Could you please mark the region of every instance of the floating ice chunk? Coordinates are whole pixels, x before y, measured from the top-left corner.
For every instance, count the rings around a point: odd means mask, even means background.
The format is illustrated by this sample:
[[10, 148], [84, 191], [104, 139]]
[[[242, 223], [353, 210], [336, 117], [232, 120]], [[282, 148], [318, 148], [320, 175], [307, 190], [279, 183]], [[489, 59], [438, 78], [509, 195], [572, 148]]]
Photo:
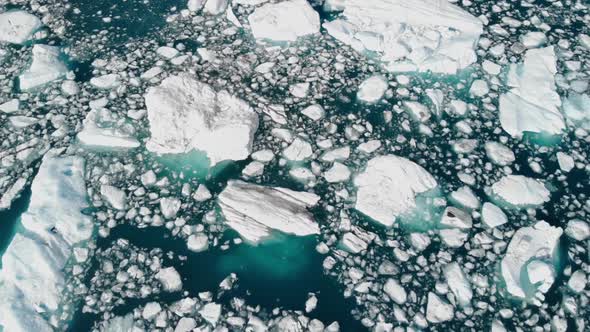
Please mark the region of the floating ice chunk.
[[100, 193], [109, 204], [114, 208], [120, 210], [124, 210], [126, 207], [126, 200], [127, 200], [125, 192], [122, 190], [110, 185], [101, 185], [100, 189]]
[[265, 165], [262, 163], [258, 161], [254, 161], [250, 163], [242, 170], [242, 175], [248, 178], [250, 177], [254, 177], [262, 175], [264, 171]]
[[312, 156], [313, 150], [311, 146], [308, 142], [304, 140], [299, 138], [295, 138], [295, 139], [283, 152], [284, 157], [292, 161], [302, 161]]
[[10, 114], [11, 113], [17, 112], [20, 108], [20, 101], [17, 99], [12, 99], [8, 101], [1, 104], [0, 105], [0, 112], [6, 113]]
[[312, 214], [306, 209], [315, 206], [320, 199], [317, 195], [305, 192], [297, 192], [285, 188], [261, 186], [240, 181], [230, 181], [218, 198], [218, 202], [227, 224], [238, 232], [246, 240], [256, 243], [270, 236], [273, 229], [279, 231], [300, 236], [319, 234], [319, 226], [313, 219]]
[[357, 93], [357, 98], [362, 101], [369, 103], [373, 103], [379, 101], [384, 95], [388, 88], [388, 82], [383, 76], [379, 75], [375, 75], [368, 78], [362, 82]]
[[325, 112], [323, 108], [319, 105], [310, 105], [301, 111], [302, 114], [315, 121], [317, 121], [321, 119], [325, 116]]
[[200, 184], [197, 188], [196, 192], [193, 195], [193, 199], [194, 199], [198, 202], [203, 202], [212, 198], [212, 194], [206, 186], [202, 184]]
[[255, 9], [253, 13], [248, 16], [248, 20], [253, 34], [256, 39], [266, 39], [274, 41], [285, 42], [295, 41], [299, 37], [312, 34], [319, 32], [320, 24], [319, 15], [306, 0], [289, 0], [277, 3], [269, 3]]
[[342, 242], [342, 246], [348, 251], [354, 254], [356, 254], [367, 249], [368, 245], [364, 240], [358, 237], [358, 236], [351, 232], [348, 232], [343, 235]]
[[464, 207], [471, 209], [476, 209], [480, 207], [480, 202], [478, 198], [469, 186], [464, 186], [451, 193], [450, 199]]
[[387, 294], [389, 298], [399, 305], [404, 305], [407, 299], [407, 294], [405, 289], [395, 279], [389, 278], [386, 282], [383, 287], [383, 291]]
[[193, 331], [193, 329], [197, 326], [196, 322], [194, 318], [192, 318], [182, 317], [178, 322], [174, 330], [174, 332], [188, 332]]
[[590, 238], [590, 227], [587, 222], [578, 219], [574, 219], [569, 221], [566, 228], [565, 232], [568, 237], [578, 241], [583, 241]]
[[171, 219], [175, 218], [181, 206], [181, 202], [179, 199], [171, 197], [160, 198], [160, 209], [163, 215], [166, 219]]
[[58, 310], [61, 296], [65, 285], [63, 269], [71, 253], [72, 246], [91, 237], [93, 228], [92, 220], [80, 212], [83, 208], [87, 207], [84, 177], [84, 160], [78, 157], [56, 157], [50, 152], [44, 158], [38, 173], [33, 182], [31, 199], [28, 209], [21, 217], [21, 222], [26, 232], [16, 234], [2, 257], [2, 269], [0, 273], [0, 296], [4, 299], [0, 304], [0, 326], [6, 331], [26, 332], [31, 331], [54, 331], [44, 318]]
[[458, 302], [461, 306], [466, 307], [470, 306], [471, 300], [473, 296], [473, 292], [471, 286], [459, 264], [455, 262], [448, 264], [444, 269], [444, 274], [447, 281], [448, 286], [455, 296]]
[[213, 15], [219, 15], [223, 13], [227, 9], [228, 5], [228, 0], [207, 0], [203, 8], [203, 11], [208, 14]]
[[24, 11], [19, 10], [15, 10], [2, 13], [0, 13], [0, 42], [16, 44], [23, 44], [32, 39], [35, 32], [37, 32], [42, 26], [42, 22], [35, 16]]
[[188, 10], [192, 12], [196, 12], [202, 9], [204, 5], [207, 0], [188, 0], [187, 7]]
[[483, 97], [489, 93], [489, 87], [486, 81], [482, 80], [475, 80], [472, 84], [469, 91], [472, 95], [479, 97]]
[[289, 88], [290, 94], [298, 98], [302, 98], [306, 97], [309, 91], [310, 85], [309, 83], [305, 82], [304, 83], [300, 83], [294, 84]]
[[[555, 273], [554, 269], [551, 270], [553, 274], [549, 275], [544, 274], [534, 276], [530, 274], [531, 270], [527, 267], [533, 262], [540, 262], [553, 267], [556, 263], [558, 252], [559, 239], [564, 231], [560, 228], [551, 226], [544, 221], [540, 221], [533, 226], [520, 228], [514, 235], [510, 242], [505, 255], [501, 263], [501, 274], [506, 285], [506, 289], [512, 296], [522, 299], [531, 299], [538, 295], [538, 285], [532, 283], [533, 278], [537, 278], [539, 282], [548, 281], [552, 281], [555, 277]], [[539, 273], [543, 270], [536, 269]], [[545, 285], [545, 292], [547, 285]]]
[[507, 78], [507, 85], [512, 88], [508, 93], [501, 95], [500, 100], [500, 122], [503, 129], [513, 137], [520, 138], [525, 132], [554, 134], [560, 134], [566, 126], [563, 117], [559, 111], [561, 104], [560, 98], [556, 91], [554, 76], [557, 72], [555, 51], [552, 46], [540, 49], [533, 49], [526, 52], [523, 63], [511, 65]]
[[573, 273], [572, 274], [568, 282], [568, 286], [570, 290], [571, 290], [575, 293], [581, 293], [585, 288], [588, 281], [587, 277], [583, 270], [578, 270]]
[[477, 60], [474, 49], [483, 30], [479, 20], [459, 7], [444, 0], [405, 1], [401, 0], [350, 0], [346, 1], [330, 1], [325, 9], [344, 10], [342, 16], [323, 25], [329, 34], [358, 51], [363, 53], [376, 52], [389, 71], [428, 71], [453, 74], [459, 69], [464, 68]]
[[338, 162], [335, 162], [333, 166], [328, 170], [324, 173], [324, 178], [325, 178], [327, 182], [332, 183], [342, 182], [346, 181], [350, 178], [351, 174], [351, 173], [347, 166]]
[[508, 222], [507, 217], [503, 211], [498, 207], [491, 203], [487, 202], [483, 204], [481, 215], [482, 221], [485, 226], [489, 228], [494, 228], [502, 225]]
[[451, 320], [454, 316], [454, 310], [452, 305], [443, 300], [437, 295], [435, 293], [429, 292], [426, 313], [426, 317], [429, 322], [434, 323], [439, 323]]
[[547, 42], [547, 37], [543, 32], [537, 31], [531, 31], [521, 36], [521, 43], [527, 48], [535, 48], [539, 47], [543, 45]]
[[29, 91], [58, 79], [64, 77], [68, 70], [67, 67], [60, 58], [61, 53], [58, 47], [37, 44], [32, 47], [32, 62], [29, 68], [19, 76], [19, 86], [22, 91]]
[[486, 142], [485, 146], [485, 150], [488, 157], [493, 163], [502, 166], [511, 165], [515, 160], [515, 156], [512, 150], [504, 145], [500, 143], [496, 142]]
[[194, 252], [200, 252], [204, 251], [208, 249], [208, 238], [205, 234], [200, 233], [196, 234], [190, 235], [187, 241], [187, 245], [188, 249]]
[[147, 320], [151, 320], [155, 318], [162, 310], [162, 309], [159, 303], [155, 302], [150, 302], [145, 305], [145, 306], [142, 312], [142, 315], [143, 319]]
[[311, 295], [313, 296], [309, 297], [305, 304], [305, 311], [308, 313], [314, 310], [317, 306], [318, 299], [317, 298], [315, 295]]
[[211, 325], [215, 326], [217, 323], [221, 315], [221, 305], [214, 303], [209, 303], [205, 305], [199, 310], [199, 313], [203, 319], [210, 323]]
[[104, 328], [100, 332], [124, 332], [122, 331], [131, 332], [140, 332], [134, 326], [134, 319], [133, 314], [129, 314], [125, 316], [118, 316], [113, 318], [109, 320]]
[[181, 75], [168, 77], [157, 87], [150, 88], [145, 96], [150, 126], [151, 137], [146, 146], [149, 151], [164, 154], [186, 153], [195, 150], [203, 151], [207, 154], [212, 166], [223, 160], [244, 160], [251, 152], [253, 138], [258, 126], [258, 116], [247, 103], [231, 95], [226, 91], [216, 92], [207, 84], [196, 81], [188, 74]]
[[492, 193], [504, 201], [514, 206], [529, 206], [540, 205], [550, 200], [550, 192], [541, 181], [520, 175], [507, 175], [491, 186]]
[[175, 57], [179, 54], [179, 51], [176, 49], [172, 47], [164, 46], [160, 47], [156, 50], [156, 53], [162, 57], [167, 59], [171, 59]]
[[558, 163], [561, 170], [565, 172], [570, 172], [575, 166], [575, 162], [573, 158], [569, 155], [562, 152], [558, 152], [557, 155]]
[[19, 178], [8, 188], [0, 198], [0, 211], [10, 208], [11, 205], [14, 200], [22, 191], [27, 182], [25, 178]]
[[457, 208], [453, 207], [447, 207], [443, 213], [440, 224], [444, 227], [455, 228], [469, 230], [473, 225], [471, 216], [467, 213]]
[[182, 283], [180, 275], [173, 266], [172, 267], [164, 268], [159, 271], [154, 277], [159, 280], [162, 285], [164, 290], [168, 292], [173, 292], [178, 291], [182, 289]]
[[91, 110], [87, 115], [83, 123], [83, 127], [82, 131], [78, 133], [77, 137], [80, 142], [85, 145], [101, 147], [119, 148], [126, 149], [139, 147], [140, 143], [134, 136], [134, 128], [129, 124], [111, 112], [105, 109], [98, 110]]
[[364, 171], [354, 179], [354, 183], [357, 188], [357, 198], [355, 208], [359, 211], [378, 222], [386, 226], [392, 226], [399, 216], [410, 211], [416, 207], [416, 196], [433, 189], [437, 186], [436, 180], [422, 167], [407, 159], [392, 155], [375, 157], [369, 161]]
[[112, 89], [117, 87], [121, 84], [120, 80], [120, 76], [117, 74], [107, 74], [100, 76], [91, 78], [90, 83], [95, 87], [101, 89]]
[[254, 6], [268, 2], [270, 0], [233, 0], [233, 3], [238, 4], [249, 6]]
[[565, 99], [563, 103], [562, 108], [566, 117], [576, 124], [581, 125], [586, 129], [590, 129], [590, 97], [586, 94], [569, 93], [571, 94]]
[[431, 116], [430, 110], [424, 105], [418, 102], [412, 101], [404, 101], [403, 104], [404, 109], [415, 119], [421, 122], [425, 122], [429, 120]]

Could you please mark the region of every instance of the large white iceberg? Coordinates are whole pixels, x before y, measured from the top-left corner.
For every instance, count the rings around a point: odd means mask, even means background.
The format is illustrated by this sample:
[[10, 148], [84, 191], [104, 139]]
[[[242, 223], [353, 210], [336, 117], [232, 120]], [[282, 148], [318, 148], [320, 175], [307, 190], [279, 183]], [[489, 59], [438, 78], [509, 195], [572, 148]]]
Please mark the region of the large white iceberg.
[[15, 44], [23, 44], [32, 39], [33, 35], [42, 27], [42, 22], [35, 16], [24, 11], [16, 10], [0, 13], [0, 42], [5, 42]]
[[513, 137], [520, 138], [525, 132], [544, 133], [553, 135], [561, 133], [565, 127], [565, 122], [560, 111], [561, 101], [555, 86], [555, 75], [557, 71], [555, 53], [552, 46], [540, 49], [533, 49], [526, 52], [523, 63], [511, 65], [507, 78], [507, 85], [512, 89], [507, 93], [501, 95], [499, 103], [500, 115], [500, 122], [503, 129]]
[[354, 183], [357, 188], [356, 209], [371, 218], [386, 226], [393, 225], [397, 217], [412, 210], [416, 207], [416, 195], [429, 191], [436, 187], [437, 183], [430, 173], [416, 163], [404, 158], [392, 155], [374, 157], [368, 163], [364, 171], [354, 179]]
[[58, 47], [45, 45], [34, 45], [32, 49], [32, 62], [28, 70], [27, 70], [19, 76], [19, 86], [22, 91], [28, 91], [44, 85], [58, 79], [64, 77], [68, 70], [61, 58], [61, 52]]
[[232, 95], [224, 90], [217, 93], [210, 85], [195, 80], [188, 74], [168, 77], [157, 87], [150, 88], [145, 97], [150, 127], [151, 137], [146, 146], [149, 151], [161, 154], [172, 154], [187, 153], [193, 150], [201, 151], [206, 153], [212, 166], [221, 161], [228, 160], [242, 160], [248, 157], [251, 152], [254, 135], [258, 127], [258, 116], [246, 102]]
[[254, 37], [258, 39], [266, 39], [274, 41], [285, 42], [294, 41], [299, 37], [312, 34], [319, 32], [320, 26], [320, 22], [319, 15], [306, 0], [288, 0], [277, 3], [269, 3], [255, 9], [253, 13], [248, 16], [248, 20]]
[[513, 296], [517, 298], [531, 300], [537, 302], [543, 299], [543, 294], [551, 287], [557, 274], [555, 268], [558, 258], [558, 251], [559, 239], [564, 231], [560, 228], [551, 226], [546, 221], [541, 221], [530, 227], [524, 227], [519, 229], [514, 235], [511, 240], [501, 264], [501, 272], [507, 291]]
[[78, 133], [77, 138], [84, 145], [100, 147], [121, 148], [134, 148], [139, 147], [140, 143], [134, 136], [134, 128], [124, 120], [106, 109], [99, 109], [97, 110], [91, 110], [87, 115], [83, 123], [83, 127], [82, 131]]
[[230, 181], [218, 198], [219, 205], [228, 225], [235, 230], [245, 239], [251, 242], [256, 243], [270, 236], [273, 230], [300, 236], [319, 234], [319, 226], [314, 220], [308, 208], [316, 205], [321, 197], [311, 193], [294, 191], [289, 189], [277, 187], [267, 187], [239, 181]]
[[45, 318], [58, 310], [65, 283], [62, 270], [65, 266], [74, 245], [90, 238], [93, 230], [92, 220], [80, 212], [87, 204], [84, 177], [84, 160], [79, 157], [57, 157], [50, 154], [44, 158], [38, 173], [33, 182], [31, 200], [28, 209], [21, 217], [23, 232], [16, 234], [2, 258], [2, 269], [0, 273], [0, 295], [3, 299], [0, 303], [0, 326], [4, 327], [4, 331], [18, 332], [39, 331], [53, 331]]
[[474, 49], [483, 31], [482, 24], [478, 19], [459, 7], [443, 0], [348, 0], [346, 1], [331, 1], [327, 9], [343, 10], [342, 16], [332, 21], [324, 23], [324, 27], [329, 34], [361, 53], [375, 52], [389, 71], [428, 71], [453, 74], [458, 70], [466, 67], [476, 61], [477, 57]]
[[550, 191], [545, 187], [544, 183], [538, 180], [520, 175], [507, 175], [502, 178], [491, 186], [492, 193], [503, 201], [514, 206], [527, 206], [540, 205], [550, 200]]

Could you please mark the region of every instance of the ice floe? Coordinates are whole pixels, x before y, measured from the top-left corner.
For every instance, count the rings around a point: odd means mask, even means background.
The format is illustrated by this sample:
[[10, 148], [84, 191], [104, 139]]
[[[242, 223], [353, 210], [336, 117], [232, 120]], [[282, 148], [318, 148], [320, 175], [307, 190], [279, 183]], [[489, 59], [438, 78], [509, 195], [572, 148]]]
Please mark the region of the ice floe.
[[388, 82], [384, 77], [379, 75], [375, 75], [370, 77], [363, 81], [359, 87], [359, 90], [357, 94], [357, 98], [362, 101], [369, 103], [373, 103], [379, 101], [383, 96], [388, 88]]
[[230, 181], [227, 186], [218, 197], [218, 203], [226, 220], [226, 224], [233, 228], [245, 239], [251, 242], [256, 243], [270, 236], [273, 230], [300, 236], [319, 234], [319, 226], [314, 220], [308, 208], [316, 205], [320, 199], [317, 195], [305, 192], [299, 192], [284, 188], [274, 187], [267, 187], [239, 181]]
[[248, 16], [248, 20], [253, 34], [255, 38], [281, 42], [290, 42], [294, 41], [299, 37], [305, 36], [319, 32], [320, 26], [320, 22], [319, 15], [306, 0], [287, 0], [282, 2], [266, 4], [256, 8], [253, 13]]
[[140, 143], [134, 136], [135, 131], [133, 127], [123, 119], [106, 109], [92, 109], [87, 115], [83, 123], [83, 129], [78, 133], [77, 138], [82, 144], [90, 146], [126, 149], [139, 147]]
[[500, 198], [503, 202], [508, 203], [514, 206], [528, 206], [541, 205], [550, 200], [550, 193], [544, 184], [544, 183], [538, 180], [520, 175], [506, 175], [497, 182], [492, 185], [491, 189], [493, 194]]
[[68, 70], [61, 58], [61, 52], [59, 48], [54, 46], [42, 45], [37, 44], [32, 47], [32, 62], [29, 68], [19, 76], [19, 86], [21, 90], [26, 91], [35, 89], [53, 81], [61, 78], [65, 76]]
[[33, 15], [21, 10], [14, 10], [0, 13], [0, 42], [3, 42], [15, 44], [23, 44], [32, 39], [35, 32], [36, 32], [42, 27], [42, 23], [40, 19]]
[[151, 137], [146, 146], [148, 150], [161, 154], [172, 154], [185, 153], [195, 150], [206, 152], [212, 166], [223, 160], [241, 160], [247, 158], [251, 152], [253, 138], [258, 126], [258, 116], [247, 103], [230, 94], [224, 90], [217, 93], [210, 85], [196, 81], [187, 74], [168, 77], [157, 87], [150, 88], [145, 97], [150, 127]]

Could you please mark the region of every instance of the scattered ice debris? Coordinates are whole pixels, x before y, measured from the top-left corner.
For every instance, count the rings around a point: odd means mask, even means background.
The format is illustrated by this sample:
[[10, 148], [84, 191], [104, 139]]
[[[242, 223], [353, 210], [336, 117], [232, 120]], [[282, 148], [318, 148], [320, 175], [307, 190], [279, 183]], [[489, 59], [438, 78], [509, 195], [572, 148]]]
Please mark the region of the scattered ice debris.
[[409, 1], [397, 0], [388, 1], [380, 0], [349, 0], [327, 9], [344, 10], [342, 16], [323, 25], [328, 33], [357, 51], [365, 53], [375, 52], [388, 70], [396, 72], [402, 71], [429, 71], [440, 73], [453, 74], [476, 61], [475, 47], [479, 38], [483, 31], [482, 24], [478, 19], [459, 7], [444, 0]]
[[168, 77], [157, 87], [150, 88], [145, 98], [150, 126], [151, 137], [147, 144], [147, 150], [161, 154], [171, 154], [186, 153], [192, 150], [202, 151], [206, 153], [212, 166], [223, 160], [241, 160], [247, 158], [251, 152], [253, 138], [258, 126], [258, 116], [247, 103], [230, 94], [226, 91], [215, 92], [210, 85], [196, 81], [187, 74]]
[[495, 195], [504, 202], [514, 206], [529, 206], [542, 205], [550, 200], [550, 192], [541, 181], [520, 175], [506, 175], [497, 182], [493, 184], [491, 188], [493, 195]]
[[287, 0], [282, 2], [266, 4], [256, 8], [253, 13], [248, 16], [248, 20], [253, 34], [255, 38], [281, 42], [293, 42], [299, 37], [314, 34], [320, 31], [320, 20], [318, 14], [306, 0]]
[[61, 78], [65, 76], [68, 70], [61, 58], [61, 52], [59, 48], [54, 46], [42, 45], [38, 44], [33, 46], [32, 51], [32, 61], [30, 67], [19, 76], [19, 86], [22, 91], [29, 91]]
[[383, 96], [388, 88], [388, 82], [383, 76], [377, 75], [376, 76], [372, 76], [363, 81], [359, 87], [359, 90], [357, 94], [357, 98], [362, 101], [369, 103], [373, 103], [379, 101]]
[[560, 98], [556, 91], [555, 82], [555, 75], [557, 71], [555, 49], [551, 46], [541, 49], [533, 49], [526, 52], [523, 63], [511, 65], [507, 77], [507, 85], [512, 88], [509, 92], [500, 96], [500, 121], [503, 129], [513, 137], [521, 138], [525, 132], [544, 133], [552, 135], [560, 134], [565, 128], [565, 122], [559, 110], [561, 103]]
[[507, 289], [511, 296], [521, 299], [529, 300], [539, 305], [543, 302], [544, 298], [543, 294], [547, 292], [553, 283], [557, 275], [558, 252], [559, 240], [563, 232], [561, 228], [550, 226], [546, 221], [539, 221], [534, 226], [520, 228], [514, 235], [511, 240], [501, 264], [501, 273]]
[[0, 14], [0, 42], [16, 44], [23, 44], [33, 39], [34, 34], [43, 26], [42, 22], [37, 17], [22, 10], [12, 10]]
[[138, 140], [134, 137], [135, 129], [123, 119], [120, 118], [115, 114], [106, 109], [92, 109], [87, 115], [83, 123], [83, 127], [82, 131], [78, 133], [77, 137], [80, 142], [85, 145], [97, 147], [103, 147], [121, 149], [137, 148], [140, 144]]
[[378, 222], [386, 226], [392, 226], [402, 214], [407, 213], [416, 207], [416, 195], [435, 189], [438, 183], [425, 169], [408, 159], [392, 155], [386, 155], [371, 159], [362, 173], [355, 177], [354, 184], [357, 188], [357, 196], [355, 208], [359, 211]]
[[245, 239], [251, 242], [256, 243], [270, 236], [273, 230], [300, 236], [319, 234], [319, 226], [314, 220], [308, 208], [316, 205], [320, 199], [317, 195], [305, 192], [299, 192], [284, 188], [272, 187], [266, 187], [239, 181], [230, 181], [227, 186], [218, 197], [218, 202], [228, 225], [234, 229]]

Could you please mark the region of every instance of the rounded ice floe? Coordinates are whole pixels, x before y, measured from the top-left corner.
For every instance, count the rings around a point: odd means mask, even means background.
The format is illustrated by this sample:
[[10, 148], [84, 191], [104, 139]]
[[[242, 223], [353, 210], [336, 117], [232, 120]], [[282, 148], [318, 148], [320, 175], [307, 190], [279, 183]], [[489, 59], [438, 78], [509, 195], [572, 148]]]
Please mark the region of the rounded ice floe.
[[[548, 290], [556, 276], [554, 268], [557, 263], [559, 239], [564, 231], [560, 228], [551, 226], [546, 221], [541, 221], [532, 226], [520, 228], [513, 236], [507, 249], [504, 257], [501, 262], [501, 274], [507, 290], [513, 297], [533, 300], [533, 297], [540, 298], [538, 292], [544, 293]], [[538, 273], [531, 274], [534, 270]], [[540, 284], [543, 288], [538, 288]], [[533, 280], [537, 280], [536, 284]]]
[[315, 206], [320, 199], [317, 195], [305, 192], [300, 192], [278, 187], [266, 187], [239, 181], [230, 181], [227, 186], [218, 197], [218, 202], [227, 224], [235, 230], [245, 239], [251, 242], [256, 243], [270, 236], [273, 230], [300, 236], [319, 234], [319, 226], [314, 220], [307, 208]]
[[498, 142], [486, 142], [485, 147], [486, 154], [493, 163], [501, 166], [505, 166], [510, 164], [515, 161], [515, 156], [512, 150], [504, 145]]
[[201, 252], [207, 250], [208, 246], [208, 238], [206, 235], [202, 233], [197, 233], [199, 234], [194, 234], [188, 237], [187, 244], [188, 249], [194, 252]]
[[566, 235], [571, 238], [578, 241], [583, 241], [590, 238], [590, 226], [587, 222], [577, 219], [573, 219], [568, 222], [565, 231]]
[[430, 292], [428, 295], [428, 299], [426, 311], [426, 317], [429, 322], [434, 323], [439, 323], [451, 320], [454, 316], [454, 310], [452, 305], [442, 299], [434, 293]]
[[379, 75], [375, 75], [368, 78], [362, 82], [357, 93], [357, 98], [362, 101], [369, 103], [373, 103], [379, 101], [384, 95], [388, 88], [388, 82], [383, 76]]
[[38, 44], [33, 46], [32, 51], [32, 61], [30, 67], [19, 76], [19, 88], [24, 91], [32, 90], [65, 76], [68, 70], [67, 67], [60, 58], [61, 52], [58, 47]]
[[182, 284], [181, 277], [174, 267], [168, 267], [160, 270], [155, 276], [156, 279], [160, 281], [164, 290], [168, 292], [173, 292], [178, 291], [182, 289]]
[[150, 88], [145, 97], [151, 136], [146, 146], [149, 151], [161, 154], [170, 154], [187, 153], [193, 150], [201, 151], [206, 153], [212, 166], [223, 160], [242, 160], [248, 157], [251, 151], [254, 134], [258, 127], [258, 116], [247, 103], [231, 95], [226, 91], [215, 92], [210, 85], [196, 81], [188, 74], [168, 77], [157, 87]]
[[2, 13], [0, 13], [0, 42], [12, 43], [13, 44], [23, 44], [32, 39], [33, 35], [42, 27], [42, 22], [35, 16], [24, 11], [19, 10], [15, 10]]
[[417, 164], [407, 159], [393, 155], [386, 155], [374, 158], [369, 161], [364, 171], [354, 179], [354, 183], [357, 188], [357, 196], [355, 208], [359, 211], [378, 222], [386, 226], [392, 226], [399, 216], [410, 211], [416, 207], [416, 195], [435, 189], [437, 181], [423, 168]]
[[253, 13], [248, 16], [248, 20], [254, 37], [258, 39], [266, 39], [274, 41], [285, 42], [295, 41], [299, 37], [312, 34], [319, 32], [320, 24], [319, 14], [314, 10], [306, 0], [287, 0], [276, 3], [269, 3], [255, 9]]
[[541, 181], [520, 175], [507, 175], [491, 186], [492, 193], [503, 201], [514, 206], [530, 206], [541, 205], [550, 200], [550, 192]]

